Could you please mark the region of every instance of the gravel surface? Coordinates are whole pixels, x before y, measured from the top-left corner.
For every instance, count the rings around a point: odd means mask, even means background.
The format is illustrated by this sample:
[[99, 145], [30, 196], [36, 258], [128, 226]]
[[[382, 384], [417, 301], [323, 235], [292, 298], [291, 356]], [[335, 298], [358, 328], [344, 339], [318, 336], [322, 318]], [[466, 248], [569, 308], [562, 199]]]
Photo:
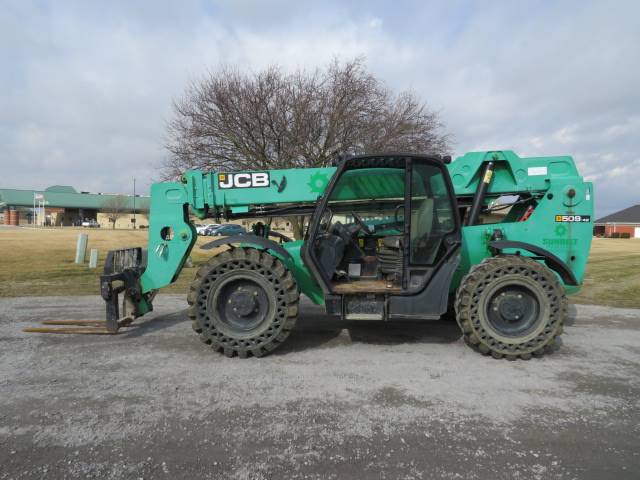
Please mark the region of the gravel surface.
[[456, 325], [448, 322], [400, 323], [339, 322], [324, 316], [321, 309], [304, 301], [298, 326], [286, 343], [272, 355], [261, 359], [228, 359], [211, 351], [192, 331], [186, 317], [184, 296], [164, 295], [155, 300], [156, 311], [119, 336], [82, 336], [25, 334], [20, 329], [44, 319], [101, 319], [103, 306], [99, 297], [55, 297], [0, 299], [0, 479], [43, 478], [222, 478], [227, 479], [344, 478], [469, 478], [473, 479], [640, 478], [640, 311], [584, 306], [573, 307], [561, 348], [542, 359], [510, 362], [481, 356], [464, 345]]

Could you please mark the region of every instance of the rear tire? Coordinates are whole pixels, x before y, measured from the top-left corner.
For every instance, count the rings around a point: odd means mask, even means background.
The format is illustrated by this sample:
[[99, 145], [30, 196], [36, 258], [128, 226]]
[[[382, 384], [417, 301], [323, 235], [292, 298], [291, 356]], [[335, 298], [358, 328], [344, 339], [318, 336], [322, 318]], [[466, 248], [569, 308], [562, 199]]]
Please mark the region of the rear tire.
[[243, 358], [250, 356], [260, 357], [277, 348], [289, 335], [297, 320], [299, 292], [293, 276], [279, 260], [265, 252], [250, 248], [232, 248], [212, 258], [197, 271], [188, 295], [188, 314], [192, 321], [193, 329], [199, 334], [202, 341], [229, 357], [237, 355]]
[[521, 256], [505, 255], [488, 258], [472, 268], [462, 281], [456, 296], [456, 319], [463, 333], [466, 343], [484, 354], [491, 354], [494, 358], [529, 359], [533, 356], [541, 356], [553, 347], [556, 338], [562, 333], [564, 321], [567, 315], [567, 300], [562, 286], [552, 271], [534, 260]]

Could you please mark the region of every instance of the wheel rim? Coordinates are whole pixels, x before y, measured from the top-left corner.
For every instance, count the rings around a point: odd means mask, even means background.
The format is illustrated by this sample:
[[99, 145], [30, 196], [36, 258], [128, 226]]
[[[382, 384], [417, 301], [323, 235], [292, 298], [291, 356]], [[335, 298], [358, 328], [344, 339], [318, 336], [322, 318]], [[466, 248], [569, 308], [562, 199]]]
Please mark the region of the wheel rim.
[[244, 274], [232, 274], [217, 285], [213, 295], [209, 295], [207, 309], [215, 314], [211, 316], [215, 327], [224, 334], [234, 338], [242, 338], [254, 336], [269, 325], [275, 313], [274, 307], [269, 300], [269, 296], [266, 289], [271, 287], [265, 280], [254, 274], [248, 272]]
[[[537, 337], [544, 329], [549, 320], [549, 306], [544, 304], [542, 300], [546, 295], [544, 289], [536, 282], [530, 282], [528, 278], [518, 275], [508, 274], [501, 276], [485, 287], [477, 298], [476, 316], [478, 325], [493, 332], [492, 336], [500, 343], [505, 345], [514, 344], [521, 344]], [[495, 306], [492, 301], [498, 297], [510, 297], [510, 302], [502, 304], [502, 312], [498, 304], [499, 311], [492, 310]], [[525, 312], [524, 318], [515, 319], [515, 315], [521, 311]], [[521, 299], [516, 298], [518, 294], [522, 295]], [[506, 322], [500, 322], [502, 318]]]
[[263, 288], [255, 282], [248, 279], [241, 278], [230, 280], [220, 287], [215, 308], [218, 318], [229, 327], [236, 331], [247, 332], [253, 330], [261, 324], [267, 318], [269, 311], [269, 303], [268, 298]]
[[498, 289], [489, 296], [485, 305], [485, 314], [488, 321], [492, 327], [503, 335], [510, 337], [519, 337], [528, 333], [533, 329], [540, 320], [540, 303], [535, 293], [527, 287], [520, 285], [509, 285]]

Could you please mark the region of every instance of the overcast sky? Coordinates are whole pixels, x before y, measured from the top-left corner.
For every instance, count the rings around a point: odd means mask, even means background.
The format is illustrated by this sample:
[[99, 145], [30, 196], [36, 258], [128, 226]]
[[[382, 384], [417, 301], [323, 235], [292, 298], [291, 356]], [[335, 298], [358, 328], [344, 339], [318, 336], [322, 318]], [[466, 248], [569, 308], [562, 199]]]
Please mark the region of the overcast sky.
[[271, 1], [87, 2], [0, 0], [0, 188], [43, 188], [54, 183], [97, 192], [128, 192], [136, 176], [139, 191], [145, 194], [167, 152], [163, 149], [166, 122], [171, 118], [171, 101], [182, 94], [187, 82], [225, 63], [255, 71], [276, 62], [286, 69], [326, 65], [333, 57], [348, 59], [364, 55], [369, 68], [395, 90], [412, 89], [441, 114], [448, 131], [455, 135], [454, 156], [470, 150], [512, 149], [522, 156], [572, 154], [584, 176], [596, 183], [597, 214], [602, 215], [640, 201], [640, 1], [564, 2], [422, 2]]

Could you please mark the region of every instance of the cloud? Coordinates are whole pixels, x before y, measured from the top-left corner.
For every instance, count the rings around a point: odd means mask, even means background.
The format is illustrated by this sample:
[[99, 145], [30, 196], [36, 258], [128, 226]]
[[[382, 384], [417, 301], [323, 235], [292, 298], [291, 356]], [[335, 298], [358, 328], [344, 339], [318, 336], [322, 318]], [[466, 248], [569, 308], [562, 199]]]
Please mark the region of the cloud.
[[572, 154], [586, 177], [595, 181], [599, 215], [640, 202], [635, 180], [640, 176], [640, 95], [637, 88], [640, 78], [637, 47], [640, 43], [638, 2], [564, 2], [560, 4], [535, 2], [445, 2], [438, 4], [418, 2], [391, 4], [384, 2], [251, 2], [230, 0], [213, 3], [196, 1], [176, 2], [13, 2], [0, 11], [0, 167], [4, 173], [1, 186], [26, 188], [69, 183], [84, 191], [129, 191], [134, 175], [144, 190], [156, 176], [156, 168], [166, 154], [163, 147], [166, 122], [171, 118], [171, 100], [181, 95], [188, 81], [224, 63], [255, 71], [274, 62], [288, 69], [324, 65], [335, 56], [346, 58], [364, 55], [371, 70], [395, 89], [412, 89], [442, 114], [449, 130], [456, 136], [455, 154], [474, 149], [510, 148], [522, 155]]

